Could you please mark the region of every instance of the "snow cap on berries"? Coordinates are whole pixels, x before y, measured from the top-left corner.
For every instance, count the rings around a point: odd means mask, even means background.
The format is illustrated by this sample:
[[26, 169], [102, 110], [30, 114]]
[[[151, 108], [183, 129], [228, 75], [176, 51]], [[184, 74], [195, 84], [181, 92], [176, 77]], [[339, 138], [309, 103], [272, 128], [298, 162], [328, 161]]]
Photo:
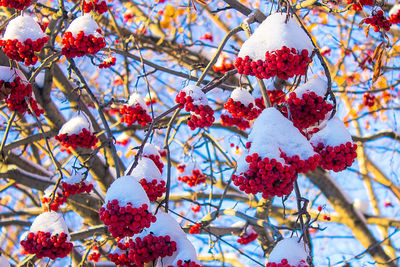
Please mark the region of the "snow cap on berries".
[[342, 121], [336, 117], [326, 122], [326, 126], [318, 132], [312, 135], [310, 142], [316, 147], [320, 142], [326, 146], [339, 146], [348, 142], [352, 142], [351, 136], [349, 132]]
[[109, 188], [106, 194], [104, 207], [108, 202], [110, 202], [113, 200], [118, 200], [120, 206], [126, 206], [128, 202], [132, 203], [132, 207], [141, 207], [144, 203], [150, 208], [150, 202], [145, 191], [139, 183], [134, 177], [130, 176], [122, 176], [114, 181]]
[[1, 256], [0, 254], [0, 266], [3, 267], [10, 267], [10, 265], [6, 257], [2, 254]]
[[0, 81], [9, 82], [11, 82], [15, 80], [15, 78], [19, 77], [23, 82], [27, 84], [28, 82], [25, 76], [20, 70], [16, 68], [12, 68], [5, 66], [0, 66]]
[[[144, 179], [148, 182], [150, 182], [153, 180], [158, 180], [158, 181], [162, 180], [162, 176], [154, 161], [146, 157], [143, 157], [138, 160], [138, 164], [137, 165], [132, 171], [130, 175], [131, 176], [133, 177], [138, 181], [142, 180], [140, 179]], [[130, 169], [128, 167], [127, 171]]]
[[159, 156], [161, 157], [159, 152], [160, 148], [150, 143], [146, 143], [144, 146], [142, 154], [144, 156], [148, 156], [152, 155]]
[[243, 105], [248, 106], [251, 104], [255, 105], [254, 97], [245, 89], [237, 87], [237, 88], [233, 90], [230, 96], [230, 98], [231, 98], [235, 101], [241, 102]]
[[264, 110], [255, 121], [251, 132], [249, 135], [248, 141], [252, 143], [250, 150], [250, 154], [257, 153], [261, 156], [275, 159], [283, 164], [283, 160], [278, 160], [280, 156], [279, 148], [290, 157], [296, 155], [302, 160], [308, 159], [316, 154], [313, 148], [309, 142], [300, 132], [296, 127], [294, 127], [292, 122], [286, 118], [276, 109], [271, 107]]
[[243, 45], [240, 50], [238, 57], [242, 57], [249, 56], [253, 61], [265, 59], [265, 52], [279, 50], [284, 46], [297, 49], [299, 51], [306, 49], [310, 56], [313, 49], [313, 45], [309, 38], [294, 18], [293, 19], [290, 15], [287, 23], [285, 23], [287, 17], [287, 13], [281, 13], [277, 12], [267, 17], [258, 27], [250, 37]]
[[67, 240], [69, 241], [68, 229], [66, 224], [61, 214], [53, 211], [49, 212], [45, 212], [36, 217], [31, 226], [29, 232], [31, 232], [35, 234], [39, 231], [45, 232], [49, 232], [52, 235], [54, 235], [63, 233], [67, 235]]
[[400, 4], [396, 4], [390, 9], [389, 14], [389, 16], [395, 15], [399, 13], [400, 11]]
[[83, 179], [84, 181], [84, 175], [80, 173], [76, 173], [72, 175], [68, 178], [65, 178], [62, 180], [64, 184], [65, 183], [72, 185], [80, 183]]
[[12, 40], [16, 39], [21, 42], [23, 42], [30, 38], [33, 42], [41, 38], [43, 38], [47, 36], [40, 27], [31, 16], [26, 15], [22, 15], [15, 18], [8, 23], [6, 30], [3, 37], [3, 40]]
[[101, 29], [93, 18], [93, 16], [89, 14], [85, 14], [85, 15], [79, 17], [72, 21], [70, 25], [67, 29], [66, 32], [71, 32], [74, 37], [81, 31], [83, 31], [86, 36], [92, 35], [97, 38], [102, 36], [97, 30]]
[[189, 85], [182, 89], [183, 90], [181, 91], [186, 93], [186, 96], [190, 96], [194, 99], [193, 104], [196, 105], [200, 106], [201, 105], [208, 105], [208, 100], [205, 93], [202, 91], [200, 87], [193, 85]]
[[171, 241], [173, 241], [177, 240], [181, 238], [186, 238], [186, 234], [178, 223], [170, 214], [160, 211], [155, 215], [157, 219], [156, 222], [152, 223], [149, 228], [145, 229], [139, 234], [136, 236], [143, 237], [151, 233], [152, 233], [156, 236], [163, 236], [168, 235], [171, 237]]
[[286, 259], [290, 265], [297, 266], [301, 265], [301, 264], [306, 262], [308, 253], [307, 252], [306, 246], [303, 241], [299, 241], [299, 237], [292, 237], [290, 238], [286, 238], [278, 242], [272, 251], [268, 258], [268, 262], [273, 263], [280, 263], [282, 259]]
[[138, 104], [145, 110], [146, 110], [147, 106], [145, 101], [143, 97], [139, 94], [138, 93], [135, 93], [131, 94], [128, 101], [128, 105], [130, 106], [134, 106]]
[[70, 135], [75, 134], [79, 135], [83, 130], [83, 129], [87, 129], [88, 131], [93, 132], [93, 128], [90, 120], [88, 116], [82, 112], [79, 113], [79, 114], [73, 117], [65, 123], [62, 127], [59, 132], [59, 135], [64, 134]]
[[313, 92], [317, 95], [322, 97], [326, 97], [325, 96], [327, 92], [328, 85], [326, 81], [320, 78], [316, 77], [310, 79], [305, 83], [299, 86], [294, 92], [295, 92], [297, 97], [301, 98], [304, 93], [309, 93]]

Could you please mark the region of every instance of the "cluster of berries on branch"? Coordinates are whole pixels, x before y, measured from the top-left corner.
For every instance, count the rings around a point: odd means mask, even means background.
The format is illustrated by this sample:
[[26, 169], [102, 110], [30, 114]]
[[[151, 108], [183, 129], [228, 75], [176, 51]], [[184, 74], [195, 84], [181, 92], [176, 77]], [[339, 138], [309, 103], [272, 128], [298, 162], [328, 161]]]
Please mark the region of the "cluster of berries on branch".
[[400, 5], [395, 3], [389, 12], [389, 19], [392, 24], [396, 24], [400, 23]]
[[224, 104], [224, 108], [231, 114], [233, 118], [243, 118], [250, 121], [255, 119], [261, 112], [261, 110], [257, 108], [256, 103], [255, 105], [254, 97], [245, 89], [240, 88], [236, 88], [236, 89], [232, 91], [231, 95], [227, 102]]
[[253, 232], [247, 233], [247, 232], [241, 235], [237, 242], [242, 245], [246, 245], [252, 242], [258, 238], [258, 234], [252, 231]]
[[235, 118], [229, 115], [225, 114], [221, 114], [221, 117], [222, 125], [227, 126], [235, 126], [241, 130], [246, 130], [244, 129], [250, 128], [250, 122], [243, 118]]
[[208, 101], [205, 95], [202, 91], [200, 87], [190, 85], [184, 88], [176, 97], [176, 103], [181, 104], [179, 108], [184, 109], [192, 114], [187, 123], [191, 130], [198, 128], [203, 128], [212, 126], [213, 122], [215, 121], [214, 114], [214, 110], [208, 105]]
[[182, 260], [178, 260], [176, 266], [170, 265], [167, 266], [170, 267], [201, 267], [203, 266], [193, 261], [189, 260], [186, 261]]
[[152, 119], [151, 117], [148, 113], [146, 109], [146, 105], [144, 100], [142, 96], [141, 96], [137, 93], [133, 93], [130, 97], [127, 105], [123, 105], [123, 106], [119, 111], [120, 115], [122, 116], [120, 121], [125, 123], [129, 126], [135, 123], [137, 123], [143, 126], [145, 126], [150, 123], [151, 123]]
[[392, 24], [389, 19], [388, 19], [384, 16], [384, 12], [381, 10], [376, 11], [374, 10], [371, 15], [371, 16], [366, 18], [361, 21], [361, 24], [364, 23], [371, 25], [374, 29], [375, 32], [377, 32], [381, 30], [382, 29], [386, 31], [389, 31]]
[[107, 12], [108, 8], [105, 0], [84, 0], [83, 3], [83, 9], [84, 13], [88, 13], [92, 11], [93, 9], [96, 13], [101, 14]]
[[374, 0], [347, 0], [347, 4], [352, 4], [352, 9], [356, 11], [360, 11], [362, 10], [364, 6], [373, 6], [374, 4]]
[[[36, 64], [38, 58], [34, 53], [40, 52], [43, 47], [48, 40], [48, 36], [44, 34], [38, 23], [36, 23], [32, 17], [26, 15], [22, 15], [15, 18], [8, 23], [6, 30], [3, 37], [0, 41], [0, 46], [8, 58], [21, 62], [23, 62], [27, 66]], [[25, 29], [22, 32], [21, 29]]]
[[375, 104], [376, 97], [375, 96], [368, 93], [365, 93], [363, 96], [363, 104], [368, 107], [373, 107]]
[[183, 163], [178, 165], [177, 168], [180, 173], [177, 179], [187, 184], [191, 187], [193, 187], [200, 184], [207, 182], [206, 181], [207, 176], [203, 174], [201, 170], [197, 164], [193, 162], [189, 162], [187, 163]]
[[99, 64], [99, 68], [101, 69], [106, 68], [111, 68], [109, 67], [114, 66], [116, 62], [116, 58], [111, 56], [109, 57], [108, 57]]
[[31, 5], [32, 0], [0, 0], [0, 6], [11, 8], [19, 10], [22, 10], [27, 7]]

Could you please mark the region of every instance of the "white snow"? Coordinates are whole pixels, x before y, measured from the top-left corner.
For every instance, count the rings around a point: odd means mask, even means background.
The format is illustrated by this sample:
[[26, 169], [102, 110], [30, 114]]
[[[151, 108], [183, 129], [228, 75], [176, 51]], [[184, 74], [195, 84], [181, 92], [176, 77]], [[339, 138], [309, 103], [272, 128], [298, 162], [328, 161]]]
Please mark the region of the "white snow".
[[169, 235], [172, 241], [175, 241], [181, 238], [186, 238], [186, 234], [182, 229], [178, 222], [169, 214], [163, 212], [159, 210], [157, 214], [155, 215], [157, 219], [156, 222], [151, 224], [149, 228], [144, 229], [140, 234], [136, 235], [133, 239], [137, 236], [143, 237], [151, 233], [152, 233], [156, 236], [162, 236]]
[[158, 156], [156, 155], [160, 156], [159, 149], [158, 147], [150, 143], [146, 143], [144, 146], [143, 150], [142, 155], [147, 156], [153, 155]]
[[165, 257], [159, 260], [156, 266], [158, 267], [162, 267], [171, 265], [173, 266], [177, 266], [177, 261], [180, 260], [186, 261], [190, 260], [194, 262], [199, 263], [197, 258], [197, 254], [195, 249], [192, 243], [184, 236], [176, 240], [175, 240], [177, 244], [177, 251], [170, 257]]
[[292, 237], [290, 238], [286, 238], [278, 242], [272, 251], [268, 258], [268, 262], [275, 263], [280, 263], [282, 259], [288, 259], [288, 264], [297, 266], [302, 260], [306, 261], [308, 255], [306, 246], [303, 241], [299, 242], [299, 237]]
[[253, 60], [259, 60], [257, 59], [265, 60], [265, 53], [268, 51], [280, 50], [284, 45], [289, 48], [295, 48], [299, 51], [304, 49], [308, 50], [310, 56], [314, 47], [309, 38], [294, 18], [290, 17], [287, 24], [284, 23], [288, 14], [279, 12], [270, 15], [262, 22], [250, 37], [243, 45], [238, 55], [240, 57], [248, 56]]
[[364, 200], [362, 200], [358, 198], [356, 198], [353, 203], [353, 206], [360, 211], [365, 214], [366, 212], [367, 214], [368, 208], [368, 202]]
[[36, 217], [31, 226], [29, 232], [35, 233], [35, 235], [38, 231], [47, 232], [51, 233], [51, 235], [60, 234], [60, 233], [64, 233], [68, 235], [68, 239], [69, 241], [68, 229], [66, 224], [61, 214], [53, 211], [49, 212], [45, 212]]
[[275, 108], [266, 108], [254, 122], [252, 130], [248, 137], [248, 141], [252, 142], [250, 150], [250, 154], [257, 153], [263, 157], [267, 157], [276, 159], [281, 162], [284, 162], [283, 159], [279, 160], [280, 156], [279, 148], [289, 156], [299, 155], [300, 159], [305, 160], [316, 154], [308, 140], [302, 135], [296, 127], [294, 127], [292, 122], [286, 118]]
[[72, 175], [68, 178], [64, 178], [63, 181], [64, 182], [71, 185], [77, 184], [81, 182], [84, 178], [84, 175], [80, 173], [76, 173]]
[[116, 141], [120, 142], [124, 142], [125, 140], [129, 140], [130, 138], [131, 137], [124, 132], [122, 132], [116, 139]]
[[88, 131], [93, 132], [93, 128], [91, 122], [89, 118], [85, 113], [81, 111], [79, 114], [73, 117], [65, 123], [62, 127], [59, 132], [59, 134], [66, 134], [70, 135], [75, 134], [79, 134], [85, 127]]
[[255, 105], [254, 97], [245, 89], [243, 89], [238, 87], [234, 90], [233, 90], [230, 96], [234, 101], [239, 101], [244, 105], [248, 107], [251, 104]]
[[327, 145], [334, 146], [338, 146], [344, 144], [348, 142], [353, 142], [350, 134], [343, 122], [336, 117], [326, 122], [325, 127], [311, 137], [310, 141], [314, 146], [318, 145], [318, 143], [323, 143], [326, 147]]
[[326, 95], [327, 89], [327, 85], [328, 85], [326, 81], [320, 78], [316, 77], [310, 79], [305, 83], [298, 87], [294, 92], [295, 92], [297, 97], [301, 98], [304, 93], [308, 93], [313, 92], [317, 95], [323, 97]]
[[400, 4], [396, 4], [390, 9], [389, 14], [389, 16], [395, 15], [399, 13], [400, 9]]
[[186, 96], [190, 96], [192, 97], [194, 101], [193, 104], [196, 105], [208, 105], [208, 100], [205, 94], [201, 89], [200, 87], [194, 85], [190, 85], [186, 87], [181, 90], [186, 93]]
[[[47, 187], [44, 191], [44, 197], [48, 198], [50, 197], [52, 192], [53, 192], [54, 188], [55, 185], [51, 185]], [[60, 187], [58, 187], [56, 191], [56, 195], [58, 193], [62, 194], [62, 191]]]
[[162, 180], [161, 174], [159, 170], [155, 164], [151, 159], [144, 157], [143, 157], [138, 160], [138, 164], [137, 165], [133, 170], [131, 174], [131, 176], [135, 178], [138, 182], [142, 179], [144, 178], [148, 182], [150, 182], [155, 179], [159, 181]]
[[10, 267], [10, 265], [7, 259], [4, 255], [1, 255], [0, 258], [0, 267]]
[[129, 106], [133, 106], [137, 104], [139, 104], [145, 111], [147, 106], [144, 99], [141, 95], [137, 93], [132, 93], [129, 98], [128, 103]]
[[16, 77], [20, 77], [22, 81], [24, 81], [25, 83], [29, 83], [28, 82], [25, 76], [20, 70], [16, 68], [12, 68], [5, 66], [0, 66], [0, 80], [7, 82], [13, 82]]
[[145, 204], [150, 208], [150, 202], [145, 191], [135, 178], [131, 176], [122, 176], [114, 181], [109, 188], [106, 194], [104, 207], [109, 201], [111, 201], [115, 199], [119, 201], [119, 206], [126, 206], [128, 202], [132, 203], [133, 207], [137, 207], [138, 208]]
[[84, 15], [79, 17], [72, 21], [70, 25], [67, 29], [66, 32], [71, 32], [74, 37], [81, 31], [83, 31], [86, 37], [87, 36], [91, 35], [98, 38], [103, 36], [99, 33], [96, 31], [100, 28], [96, 22], [90, 14], [86, 14]]
[[34, 42], [40, 38], [46, 37], [46, 35], [32, 17], [27, 15], [22, 15], [15, 18], [9, 22], [4, 33], [3, 40], [12, 40], [17, 39], [21, 42], [25, 41], [30, 38]]

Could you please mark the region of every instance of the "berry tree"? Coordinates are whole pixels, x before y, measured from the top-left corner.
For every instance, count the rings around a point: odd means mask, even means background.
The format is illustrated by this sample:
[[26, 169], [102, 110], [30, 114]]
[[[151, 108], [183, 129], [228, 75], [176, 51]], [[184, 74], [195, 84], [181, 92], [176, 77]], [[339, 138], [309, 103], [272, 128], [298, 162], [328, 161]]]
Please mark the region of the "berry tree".
[[400, 5], [382, 1], [348, 1], [164, 0], [68, 0], [54, 1], [0, 0], [0, 95], [2, 120], [0, 151], [0, 227], [0, 266], [158, 266], [181, 267], [220, 266], [282, 266], [291, 267], [324, 266], [398, 266], [400, 181], [399, 128], [399, 71]]

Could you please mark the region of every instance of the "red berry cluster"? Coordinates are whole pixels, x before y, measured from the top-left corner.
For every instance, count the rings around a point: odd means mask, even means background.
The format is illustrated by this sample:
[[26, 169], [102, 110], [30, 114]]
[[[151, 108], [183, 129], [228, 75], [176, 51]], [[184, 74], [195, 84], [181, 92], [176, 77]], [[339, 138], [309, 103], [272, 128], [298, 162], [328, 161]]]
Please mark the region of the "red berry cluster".
[[176, 245], [177, 245], [175, 241], [171, 241], [170, 235], [160, 236], [156, 236], [149, 234], [143, 238], [137, 237], [134, 242], [130, 242], [130, 253], [132, 252], [136, 263], [139, 267], [144, 266], [144, 262], [145, 263], [151, 262], [159, 258], [162, 258], [167, 256], [171, 256], [177, 249]]
[[374, 4], [374, 0], [347, 0], [347, 4], [352, 4], [352, 9], [356, 11], [361, 11], [363, 6], [373, 6]]
[[[206, 177], [200, 170], [196, 170], [196, 169], [191, 171], [192, 175], [190, 176], [186, 175], [182, 176], [178, 176], [178, 180], [183, 182], [187, 184], [191, 187], [201, 184], [206, 182]], [[178, 170], [180, 170], [180, 166], [177, 166]], [[183, 172], [182, 170], [181, 172]]]
[[369, 107], [373, 107], [375, 103], [375, 96], [373, 95], [368, 94], [370, 93], [365, 93], [363, 96], [363, 103], [364, 105]]
[[259, 109], [251, 103], [247, 106], [246, 106], [239, 101], [236, 101], [231, 98], [229, 98], [227, 102], [224, 104], [224, 108], [234, 117], [232, 118], [243, 118], [247, 120], [252, 120], [258, 117], [258, 116], [261, 112], [261, 110]]
[[147, 182], [146, 179], [141, 179], [139, 182], [142, 186], [146, 193], [150, 201], [154, 202], [166, 192], [166, 186], [165, 181], [159, 181], [155, 179], [152, 180], [152, 182]]
[[287, 259], [282, 259], [280, 263], [276, 263], [272, 262], [271, 263], [267, 263], [266, 267], [309, 267], [309, 265], [303, 260], [297, 265], [291, 265], [289, 264]]
[[102, 255], [98, 252], [94, 252], [90, 254], [89, 253], [88, 259], [89, 261], [98, 262], [101, 256]]
[[31, 254], [35, 254], [38, 259], [40, 259], [44, 257], [48, 257], [53, 260], [57, 258], [63, 258], [67, 256], [71, 252], [73, 248], [73, 244], [67, 240], [67, 234], [63, 233], [53, 235], [49, 232], [38, 231], [36, 234], [31, 232], [28, 234], [27, 239], [20, 242], [21, 245], [27, 253]]
[[37, 106], [37, 102], [33, 99], [32, 94], [32, 88], [30, 84], [26, 84], [22, 81], [20, 77], [16, 77], [12, 82], [5, 82], [4, 80], [0, 80], [0, 100], [4, 99], [8, 106], [10, 110], [19, 112], [20, 114], [24, 114], [27, 110], [30, 115], [31, 113], [26, 102], [25, 97], [29, 97], [30, 104], [36, 116], [39, 116], [45, 112]]
[[377, 32], [384, 28], [385, 31], [389, 31], [392, 24], [391, 23], [389, 19], [388, 19], [384, 16], [384, 12], [381, 10], [376, 11], [373, 11], [371, 16], [366, 18], [361, 21], [361, 24], [365, 22], [367, 24], [371, 25], [374, 29], [375, 32]]
[[242, 118], [234, 118], [228, 115], [223, 114], [221, 115], [222, 125], [227, 126], [236, 126], [241, 130], [246, 130], [244, 129], [250, 128], [250, 122]]
[[164, 165], [162, 161], [161, 160], [159, 155], [149, 154], [151, 155], [144, 155], [142, 156], [150, 159], [155, 163], [155, 164], [159, 170], [161, 174], [163, 171], [163, 169]]
[[333, 105], [325, 101], [323, 97], [319, 96], [313, 92], [308, 93], [304, 93], [301, 98], [297, 97], [295, 92], [291, 92], [289, 96], [287, 103], [289, 105], [289, 109], [292, 121], [295, 126], [300, 129], [307, 128], [315, 124], [324, 119], [327, 113], [333, 109]]
[[44, 45], [48, 40], [48, 36], [41, 38], [36, 39], [38, 40], [32, 41], [29, 37], [26, 41], [21, 42], [17, 39], [0, 40], [0, 46], [5, 54], [11, 59], [16, 61], [23, 62], [27, 66], [36, 64], [38, 58], [35, 54], [35, 52], [40, 52]]
[[326, 146], [325, 147], [323, 143], [319, 143], [314, 149], [314, 150], [321, 155], [319, 165], [323, 168], [327, 170], [332, 170], [336, 172], [339, 172], [351, 166], [354, 160], [357, 156], [356, 149], [357, 149], [357, 145], [350, 142], [345, 143], [347, 144], [342, 144], [339, 146]]
[[132, 236], [135, 234], [139, 233], [142, 229], [147, 228], [156, 221], [156, 217], [148, 211], [148, 206], [145, 204], [138, 208], [132, 206], [132, 203], [129, 202], [126, 206], [120, 206], [119, 201], [114, 199], [106, 204], [106, 207], [101, 207], [99, 213], [100, 218], [108, 228], [109, 232], [111, 233], [114, 238], [121, 237]]
[[[61, 192], [57, 192], [55, 197], [53, 201], [50, 206], [50, 210], [57, 212], [60, 206], [67, 202], [68, 196], [65, 195]], [[42, 203], [45, 208], [46, 211], [47, 209], [47, 204], [50, 203], [51, 199], [51, 197], [43, 197], [42, 199]]]
[[145, 126], [152, 121], [151, 117], [147, 112], [140, 104], [135, 104], [137, 105], [131, 106], [124, 105], [118, 112], [122, 115], [121, 122], [124, 122], [129, 126], [137, 122], [139, 124], [143, 126]]
[[99, 65], [99, 68], [110, 68], [110, 67], [115, 65], [116, 61], [116, 58], [115, 57], [111, 57], [106, 59]]
[[94, 10], [99, 14], [101, 14], [105, 12], [107, 12], [108, 8], [106, 2], [107, 1], [97, 0], [89, 0], [91, 1], [84, 0], [83, 3], [83, 9], [84, 13], [88, 13]]
[[213, 37], [211, 33], [205, 33], [204, 35], [199, 38], [202, 40], [210, 40], [208, 41], [213, 42]]
[[167, 267], [202, 267], [202, 265], [196, 263], [196, 262], [189, 260], [185, 261], [181, 260], [178, 260], [176, 266], [170, 265]]
[[324, 215], [323, 218], [324, 220], [329, 221], [331, 220], [331, 217], [326, 215]]
[[[279, 104], [285, 101], [285, 94], [282, 90], [276, 89], [278, 90], [267, 90], [267, 92], [268, 94], [272, 105], [277, 104]], [[260, 99], [262, 102], [263, 105], [263, 100], [261, 97]], [[256, 104], [258, 107], [257, 103]], [[266, 107], [262, 108], [263, 109]]]
[[[265, 108], [265, 106], [264, 101], [262, 97], [258, 98], [255, 98], [255, 103], [258, 108], [262, 110], [266, 109]], [[268, 90], [267, 92], [269, 92]]]
[[213, 70], [216, 72], [218, 72], [224, 74], [228, 71], [229, 71], [235, 68], [233, 64], [231, 59], [224, 56], [222, 56], [222, 59], [217, 61], [217, 63], [213, 66]]
[[54, 137], [57, 141], [61, 142], [61, 145], [67, 148], [70, 148], [75, 149], [78, 147], [82, 147], [88, 149], [90, 149], [95, 146], [98, 141], [98, 138], [93, 134], [85, 128], [78, 134], [60, 134]]
[[0, 6], [2, 6], [11, 8], [15, 9], [22, 10], [27, 7], [31, 4], [32, 0], [0, 0]]
[[214, 116], [214, 110], [208, 105], [193, 105], [194, 99], [190, 96], [186, 96], [186, 92], [180, 92], [176, 97], [176, 102], [182, 105], [180, 106], [181, 110], [185, 106], [185, 110], [193, 113], [187, 123], [191, 130], [198, 128], [210, 127], [215, 120]]
[[200, 211], [201, 206], [199, 205], [195, 205], [197, 206], [192, 206], [191, 209], [194, 213], [196, 213]]
[[315, 154], [315, 155], [305, 160], [301, 160], [299, 156], [298, 155], [290, 156], [292, 157], [287, 156], [285, 152], [281, 152], [281, 157], [284, 158], [285, 162], [286, 163], [295, 168], [297, 172], [299, 172], [306, 173], [306, 172], [315, 170], [318, 164], [320, 159], [320, 155], [319, 154]]
[[257, 233], [253, 232], [252, 232], [249, 234], [246, 233], [241, 236], [240, 237], [237, 241], [239, 244], [246, 245], [252, 242], [257, 239], [258, 235]]
[[253, 61], [248, 55], [244, 58], [237, 58], [234, 65], [238, 69], [238, 73], [241, 74], [255, 76], [261, 79], [268, 79], [275, 76], [282, 79], [286, 80], [296, 75], [305, 75], [308, 64], [311, 60], [308, 51], [304, 49], [299, 54], [295, 48], [291, 49], [283, 45], [282, 49], [270, 52], [268, 50], [265, 55], [265, 61], [261, 60]]
[[72, 195], [78, 194], [85, 193], [85, 192], [89, 194], [92, 190], [93, 188], [93, 184], [88, 184], [84, 181], [81, 182], [73, 184], [65, 183], [67, 182], [62, 182], [62, 186], [63, 194], [68, 197]]
[[262, 158], [256, 153], [246, 156], [245, 160], [248, 164], [248, 170], [238, 175], [232, 175], [232, 180], [236, 186], [238, 186], [240, 190], [248, 194], [253, 193], [251, 194], [263, 193], [263, 198], [267, 198], [270, 196], [281, 196], [289, 194], [293, 189], [293, 183], [297, 176], [296, 170], [296, 166], [285, 166], [275, 160], [277, 159]]
[[[62, 49], [62, 54], [69, 58], [80, 57], [84, 56], [88, 54], [94, 55], [95, 54], [106, 46], [105, 40], [103, 36], [96, 37], [93, 35], [86, 36], [84, 32], [81, 31], [74, 37], [71, 32], [66, 32], [62, 40], [62, 44], [65, 46]], [[100, 33], [100, 30], [97, 31]]]
[[389, 19], [392, 24], [395, 24], [400, 23], [400, 11], [399, 11], [395, 14], [393, 14], [389, 16]]
[[195, 223], [194, 225], [190, 227], [189, 232], [191, 234], [199, 234], [200, 232], [200, 225], [201, 227], [200, 223]]

